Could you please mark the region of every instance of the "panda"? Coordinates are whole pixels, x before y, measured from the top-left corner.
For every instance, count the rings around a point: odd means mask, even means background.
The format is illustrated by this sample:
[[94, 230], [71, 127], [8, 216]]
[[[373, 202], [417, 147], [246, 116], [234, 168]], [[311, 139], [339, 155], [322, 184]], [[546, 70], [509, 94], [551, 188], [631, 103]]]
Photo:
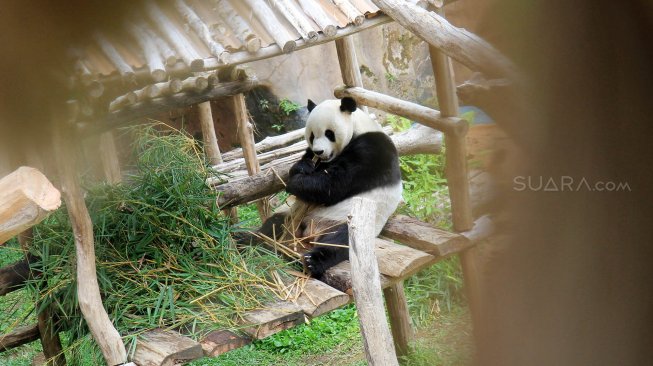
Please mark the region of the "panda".
[[[402, 198], [402, 184], [397, 151], [392, 141], [369, 115], [360, 109], [352, 98], [346, 97], [340, 100], [326, 100], [317, 105], [309, 99], [307, 107], [309, 112], [304, 136], [309, 146], [301, 159], [291, 167], [285, 191], [296, 197], [298, 204], [310, 207], [306, 216], [313, 220], [336, 223], [315, 238], [314, 242], [326, 244], [342, 244], [338, 246], [317, 245], [304, 254], [304, 262], [312, 277], [320, 279], [328, 268], [348, 259], [349, 249], [343, 246], [348, 244], [348, 227], [346, 220], [351, 211], [353, 196], [363, 197], [376, 202], [375, 236], [380, 233], [387, 220], [394, 212]], [[270, 237], [282, 231], [282, 226], [287, 214], [275, 214], [265, 222], [259, 231]], [[309, 225], [304, 221], [301, 236], [311, 236], [306, 230]]]

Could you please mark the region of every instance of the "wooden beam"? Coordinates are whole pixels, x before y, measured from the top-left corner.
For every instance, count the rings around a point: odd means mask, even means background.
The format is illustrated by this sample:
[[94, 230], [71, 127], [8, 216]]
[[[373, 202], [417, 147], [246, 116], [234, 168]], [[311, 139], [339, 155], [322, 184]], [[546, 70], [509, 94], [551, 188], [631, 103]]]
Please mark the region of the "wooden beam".
[[400, 116], [405, 117], [427, 126], [449, 134], [462, 135], [467, 131], [468, 125], [466, 121], [460, 118], [443, 116], [439, 111], [413, 103], [358, 87], [349, 88], [342, 86], [335, 89], [334, 94], [337, 98], [351, 97], [359, 103], [370, 107], [375, 108]]
[[462, 235], [438, 229], [432, 225], [404, 215], [394, 215], [388, 221], [382, 230], [381, 235], [397, 241], [405, 245], [432, 255], [440, 257], [446, 257], [463, 251], [473, 245], [469, 239]]
[[142, 366], [172, 366], [184, 363], [204, 356], [201, 345], [197, 342], [174, 331], [159, 329], [155, 329], [143, 333], [138, 339], [132, 360], [135, 363]]
[[[254, 145], [255, 151], [258, 153], [282, 147], [287, 145], [292, 142], [296, 141], [303, 138], [305, 133], [305, 128], [301, 128], [281, 135], [273, 136], [268, 136]], [[223, 153], [223, 160], [226, 162], [236, 159], [243, 158], [243, 152], [242, 148], [237, 148]]]
[[127, 107], [108, 114], [104, 117], [99, 119], [96, 123], [86, 123], [79, 127], [81, 134], [85, 135], [104, 132], [103, 131], [121, 126], [133, 121], [149, 116], [156, 113], [160, 113], [222, 97], [235, 95], [249, 90], [258, 85], [258, 81], [254, 77], [244, 81], [240, 81], [221, 83], [200, 93], [182, 93], [150, 100], [146, 102], [135, 103]]
[[227, 352], [244, 346], [251, 343], [251, 338], [238, 335], [230, 331], [224, 330], [210, 332], [204, 337], [200, 343], [204, 352], [205, 356], [216, 357]]
[[0, 244], [29, 228], [37, 224], [60, 206], [61, 202], [61, 194], [38, 169], [27, 167], [21, 167], [10, 174], [0, 179]]
[[290, 0], [273, 0], [272, 3], [274, 7], [278, 10], [301, 36], [304, 39], [309, 42], [315, 42], [318, 38], [318, 34], [310, 23], [306, 18], [306, 15], [299, 10]]
[[434, 263], [436, 259], [434, 256], [406, 246], [393, 243], [379, 238], [373, 239], [375, 257], [377, 261], [379, 272], [384, 275], [395, 278], [405, 278], [416, 272], [416, 269], [422, 268]]
[[77, 145], [71, 137], [66, 135], [63, 126], [54, 124], [53, 129], [55, 152], [58, 161], [59, 175], [64, 189], [63, 194], [74, 235], [76, 251], [77, 291], [79, 307], [94, 339], [99, 346], [108, 365], [118, 365], [127, 361], [127, 354], [120, 335], [113, 325], [102, 303], [96, 272], [93, 227], [90, 216], [84, 201], [84, 194], [79, 183], [76, 170], [76, 156], [74, 149]]
[[482, 39], [474, 34], [464, 29], [455, 27], [448, 22], [445, 18], [435, 13], [431, 12], [409, 2], [396, 0], [372, 0], [382, 11], [414, 34], [421, 38], [429, 44], [441, 50], [446, 54], [474, 71], [480, 71], [491, 77], [505, 77], [516, 80], [517, 76], [516, 68], [511, 61]]
[[124, 59], [109, 40], [101, 33], [94, 33], [93, 35], [95, 40], [107, 58], [111, 61], [118, 71], [122, 78], [124, 82], [135, 83], [135, 74], [132, 68]]
[[216, 3], [215, 10], [223, 21], [228, 25], [230, 29], [234, 31], [235, 35], [241, 42], [245, 44], [245, 47], [248, 53], [256, 53], [261, 47], [261, 39], [254, 33], [252, 31], [249, 25], [245, 23], [232, 6], [227, 0], [217, 0]]
[[244, 1], [255, 16], [285, 54], [294, 51], [296, 47], [296, 43], [293, 35], [289, 34], [285, 27], [281, 24], [272, 10], [264, 0], [244, 0]]
[[243, 322], [246, 327], [242, 330], [255, 339], [262, 339], [286, 329], [291, 328], [304, 322], [304, 315], [302, 310], [296, 305], [290, 302], [281, 301], [266, 305], [264, 308], [250, 311], [243, 315]]
[[316, 22], [321, 29], [325, 36], [331, 37], [336, 35], [337, 30], [337, 26], [335, 21], [328, 15], [324, 11], [321, 5], [314, 0], [298, 0], [305, 14], [309, 16], [312, 20]]
[[39, 339], [39, 329], [37, 324], [17, 327], [11, 332], [0, 336], [0, 353], [5, 351]]
[[350, 245], [349, 254], [351, 267], [352, 283], [353, 292], [358, 312], [364, 348], [368, 364], [374, 366], [387, 366], [398, 365], [397, 359], [386, 319], [381, 292], [380, 274], [373, 248], [375, 215], [376, 211], [376, 204], [373, 200], [355, 197], [352, 204], [352, 211], [348, 220], [349, 230], [349, 241]]
[[142, 25], [135, 23], [128, 23], [127, 26], [131, 34], [136, 40], [145, 57], [145, 60], [151, 76], [153, 80], [159, 82], [164, 80], [167, 75], [164, 64], [165, 62], [157, 46], [156, 42], [145, 29], [143, 29]]
[[214, 40], [208, 27], [200, 17], [195, 12], [195, 11], [182, 0], [175, 0], [173, 3], [175, 8], [182, 16], [182, 17], [195, 33], [207, 47], [211, 53], [213, 55], [219, 60], [225, 64], [229, 62], [229, 53], [225, 50], [224, 46]]
[[396, 283], [384, 289], [384, 295], [388, 312], [395, 348], [397, 353], [397, 357], [407, 356], [409, 349], [409, 343], [414, 337], [414, 333], [412, 327], [402, 280]]
[[220, 164], [223, 162], [220, 151], [215, 130], [210, 101], [197, 104], [199, 118], [199, 122], [201, 127], [204, 146], [204, 150], [207, 161], [212, 165]]
[[[248, 173], [251, 176], [260, 173], [260, 167], [254, 146], [255, 144], [253, 133], [253, 126], [249, 119], [249, 115], [246, 107], [244, 95], [242, 94], [238, 94], [232, 97], [233, 105], [233, 110], [237, 120], [239, 140], [243, 151]], [[269, 204], [266, 198], [262, 198], [256, 203], [262, 223], [269, 215]]]
[[299, 278], [297, 286], [301, 291], [294, 303], [297, 304], [308, 317], [313, 318], [329, 312], [345, 305], [350, 301], [349, 295], [330, 286], [321, 281], [311, 278]]

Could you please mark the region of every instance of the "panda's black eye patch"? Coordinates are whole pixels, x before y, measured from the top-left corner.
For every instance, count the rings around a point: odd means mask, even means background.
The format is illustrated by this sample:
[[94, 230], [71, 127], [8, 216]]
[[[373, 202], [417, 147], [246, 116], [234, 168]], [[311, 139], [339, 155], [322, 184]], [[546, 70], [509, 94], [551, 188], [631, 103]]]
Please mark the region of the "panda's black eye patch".
[[310, 144], [313, 144], [314, 136], [314, 135], [312, 132], [309, 139]]
[[335, 135], [333, 131], [331, 130], [327, 130], [325, 131], [325, 135], [331, 142], [335, 142]]

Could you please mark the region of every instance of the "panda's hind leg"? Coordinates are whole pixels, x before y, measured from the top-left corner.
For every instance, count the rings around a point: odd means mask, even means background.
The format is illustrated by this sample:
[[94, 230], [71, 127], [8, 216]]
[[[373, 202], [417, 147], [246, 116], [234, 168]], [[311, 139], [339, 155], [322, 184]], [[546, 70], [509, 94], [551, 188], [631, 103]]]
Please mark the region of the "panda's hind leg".
[[[347, 247], [329, 246], [320, 246], [318, 245], [304, 255], [304, 259], [306, 266], [313, 277], [319, 279], [324, 275], [325, 271], [339, 263], [349, 258], [349, 250]], [[317, 243], [344, 245], [348, 245], [348, 225], [345, 223], [335, 226], [331, 232], [321, 236], [316, 239]]]

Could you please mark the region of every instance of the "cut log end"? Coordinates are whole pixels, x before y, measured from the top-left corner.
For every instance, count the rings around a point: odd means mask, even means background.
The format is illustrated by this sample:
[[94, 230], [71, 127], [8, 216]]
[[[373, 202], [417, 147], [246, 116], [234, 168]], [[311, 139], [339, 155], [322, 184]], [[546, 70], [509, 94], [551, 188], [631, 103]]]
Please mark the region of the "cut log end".
[[191, 62], [189, 66], [190, 66], [191, 71], [197, 72], [198, 71], [202, 71], [204, 68], [204, 60], [202, 59], [196, 59], [192, 61]]
[[327, 25], [323, 30], [324, 35], [328, 37], [332, 37], [336, 35], [337, 31], [337, 27], [334, 25]]
[[285, 42], [282, 46], [282, 50], [284, 53], [288, 53], [293, 52], [296, 48], [296, 42], [293, 40], [292, 40]]
[[354, 18], [353, 23], [357, 26], [358, 26], [362, 25], [365, 19], [365, 16], [363, 15], [359, 15]]
[[258, 38], [250, 38], [246, 43], [246, 48], [248, 52], [253, 53], [254, 53], [260, 50], [261, 46], [261, 40]]
[[154, 69], [156, 70], [152, 70], [150, 74], [151, 74], [152, 79], [157, 82], [161, 82], [161, 81], [165, 80], [165, 79], [167, 75], [166, 71], [162, 69]]
[[165, 60], [166, 67], [167, 66], [174, 66], [177, 62], [177, 58], [173, 55], [169, 55]]

